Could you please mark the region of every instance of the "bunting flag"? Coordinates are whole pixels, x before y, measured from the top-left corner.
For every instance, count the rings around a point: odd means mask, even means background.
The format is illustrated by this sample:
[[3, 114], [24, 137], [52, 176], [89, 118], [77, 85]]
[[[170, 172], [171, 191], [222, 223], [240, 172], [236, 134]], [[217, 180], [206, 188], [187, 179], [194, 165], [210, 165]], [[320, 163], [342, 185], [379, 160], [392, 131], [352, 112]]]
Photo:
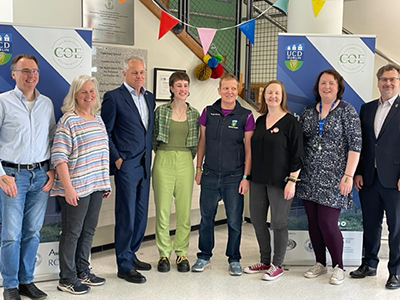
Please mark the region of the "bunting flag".
[[319, 13], [326, 1], [327, 0], [312, 0], [313, 12], [314, 10], [314, 16], [317, 17]]
[[204, 54], [205, 55], [206, 55], [210, 46], [217, 29], [209, 28], [197, 28], [197, 29], [202, 46]]
[[251, 43], [254, 45], [254, 41], [255, 23], [255, 19], [251, 19], [251, 20], [245, 22], [238, 25], [238, 27]]
[[276, 8], [282, 12], [287, 15], [287, 8], [289, 0], [277, 0], [272, 6]]
[[[234, 26], [217, 29], [209, 28], [199, 28], [179, 20], [175, 17], [166, 12], [155, 2], [154, 2], [161, 10], [160, 24], [159, 31], [159, 35], [158, 40], [162, 37], [171, 29], [180, 22], [182, 25], [197, 29], [199, 36], [203, 49], [204, 54], [207, 54], [209, 48], [212, 42], [214, 36], [217, 30], [224, 30], [233, 29], [238, 27], [251, 43], [254, 44], [255, 20], [259, 18], [269, 11], [273, 7], [279, 10], [287, 15], [287, 8], [289, 0], [278, 0], [271, 6], [270, 6], [256, 17], [255, 18], [241, 23]], [[325, 1], [321, 0], [312, 0], [314, 11], [315, 16], [317, 16]], [[127, 0], [119, 0], [119, 2], [123, 2]]]
[[167, 13], [165, 11], [161, 10], [160, 24], [159, 29], [159, 34], [158, 39], [160, 39], [162, 37], [180, 21], [178, 20]]
[[127, 0], [119, 0], [119, 3], [126, 1]]

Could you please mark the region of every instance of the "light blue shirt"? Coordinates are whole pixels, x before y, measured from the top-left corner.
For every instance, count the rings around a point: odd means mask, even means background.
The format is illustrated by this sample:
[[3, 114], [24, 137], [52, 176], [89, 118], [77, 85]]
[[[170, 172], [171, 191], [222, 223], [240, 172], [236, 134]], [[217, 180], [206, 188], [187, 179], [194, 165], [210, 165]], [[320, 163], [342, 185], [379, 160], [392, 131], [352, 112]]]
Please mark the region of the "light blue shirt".
[[[18, 164], [28, 164], [41, 162], [50, 159], [50, 150], [54, 135], [56, 126], [54, 114], [54, 109], [52, 101], [47, 97], [41, 94], [35, 88], [35, 99], [32, 109], [29, 109], [27, 100], [21, 91], [16, 86], [15, 89], [0, 94], [0, 160]], [[3, 167], [0, 164], [0, 176], [5, 174]]]
[[149, 109], [147, 105], [146, 100], [144, 96], [146, 89], [142, 86], [139, 95], [136, 95], [136, 90], [134, 89], [125, 82], [124, 83], [125, 87], [126, 87], [132, 96], [132, 98], [139, 112], [143, 124], [147, 131], [149, 120]]

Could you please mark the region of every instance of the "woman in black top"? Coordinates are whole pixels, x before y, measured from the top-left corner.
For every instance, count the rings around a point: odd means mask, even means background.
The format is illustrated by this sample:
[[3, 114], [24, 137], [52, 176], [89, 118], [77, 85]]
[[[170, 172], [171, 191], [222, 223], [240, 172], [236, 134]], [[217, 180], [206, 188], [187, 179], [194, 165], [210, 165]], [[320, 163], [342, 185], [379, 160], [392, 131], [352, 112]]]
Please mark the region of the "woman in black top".
[[[260, 248], [260, 262], [245, 268], [244, 273], [266, 272], [261, 279], [271, 281], [283, 275], [282, 265], [286, 251], [288, 238], [287, 219], [295, 192], [295, 187], [304, 156], [302, 136], [302, 129], [297, 119], [290, 114], [287, 107], [286, 91], [281, 81], [273, 80], [266, 84], [263, 91], [260, 111], [261, 115], [256, 122], [256, 127], [251, 142], [252, 164], [250, 192], [250, 214]], [[271, 245], [269, 228], [266, 222], [269, 206], [271, 210], [271, 227], [274, 232], [274, 256], [271, 260]]]

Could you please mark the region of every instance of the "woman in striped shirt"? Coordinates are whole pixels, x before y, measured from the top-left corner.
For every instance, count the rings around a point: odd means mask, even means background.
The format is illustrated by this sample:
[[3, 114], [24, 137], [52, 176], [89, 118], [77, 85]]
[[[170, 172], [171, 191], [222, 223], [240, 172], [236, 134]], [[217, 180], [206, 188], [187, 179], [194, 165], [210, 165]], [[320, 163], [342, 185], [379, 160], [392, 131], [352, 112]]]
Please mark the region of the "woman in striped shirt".
[[98, 277], [90, 272], [89, 256], [103, 198], [108, 197], [111, 190], [109, 178], [109, 157], [108, 138], [105, 126], [99, 114], [101, 104], [98, 92], [96, 79], [85, 75], [81, 75], [74, 79], [61, 109], [64, 114], [58, 122], [51, 153], [51, 162], [56, 170], [56, 177], [51, 196], [56, 196], [61, 206], [62, 228], [59, 247], [60, 269], [60, 277], [58, 290], [68, 292], [72, 294], [79, 294], [88, 293], [90, 286], [103, 285], [106, 279]]

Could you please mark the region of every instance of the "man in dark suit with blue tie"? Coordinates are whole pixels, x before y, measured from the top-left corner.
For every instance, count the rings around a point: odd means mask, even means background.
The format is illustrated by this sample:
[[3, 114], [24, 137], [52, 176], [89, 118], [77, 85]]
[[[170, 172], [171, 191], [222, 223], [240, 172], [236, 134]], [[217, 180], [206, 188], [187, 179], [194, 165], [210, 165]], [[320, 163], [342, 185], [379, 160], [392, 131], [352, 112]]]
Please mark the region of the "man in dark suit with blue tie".
[[147, 279], [136, 270], [150, 270], [152, 265], [140, 261], [136, 255], [144, 236], [147, 223], [150, 173], [152, 141], [152, 133], [154, 118], [153, 112], [155, 107], [155, 100], [153, 95], [143, 87], [146, 73], [145, 65], [142, 59], [137, 57], [132, 57], [124, 61], [124, 68], [122, 72], [125, 81], [119, 88], [105, 93], [102, 105], [101, 115], [106, 126], [109, 138], [110, 156], [110, 174], [114, 175], [116, 189], [115, 204], [115, 247], [118, 269], [118, 277], [134, 283], [144, 283]]
[[378, 254], [380, 247], [383, 215], [385, 211], [389, 234], [389, 247], [390, 251], [388, 265], [389, 277], [386, 283], [386, 289], [398, 289], [400, 285], [399, 277], [400, 271], [400, 98], [398, 94], [399, 86], [399, 67], [389, 64], [380, 68], [377, 73], [378, 87], [381, 95], [379, 99], [362, 105], [360, 115], [362, 130], [362, 148], [360, 160], [356, 173], [354, 184], [359, 193], [363, 217], [363, 239], [364, 255], [361, 266], [356, 270], [349, 273], [352, 278], [363, 278], [367, 276], [375, 276], [378, 263]]

